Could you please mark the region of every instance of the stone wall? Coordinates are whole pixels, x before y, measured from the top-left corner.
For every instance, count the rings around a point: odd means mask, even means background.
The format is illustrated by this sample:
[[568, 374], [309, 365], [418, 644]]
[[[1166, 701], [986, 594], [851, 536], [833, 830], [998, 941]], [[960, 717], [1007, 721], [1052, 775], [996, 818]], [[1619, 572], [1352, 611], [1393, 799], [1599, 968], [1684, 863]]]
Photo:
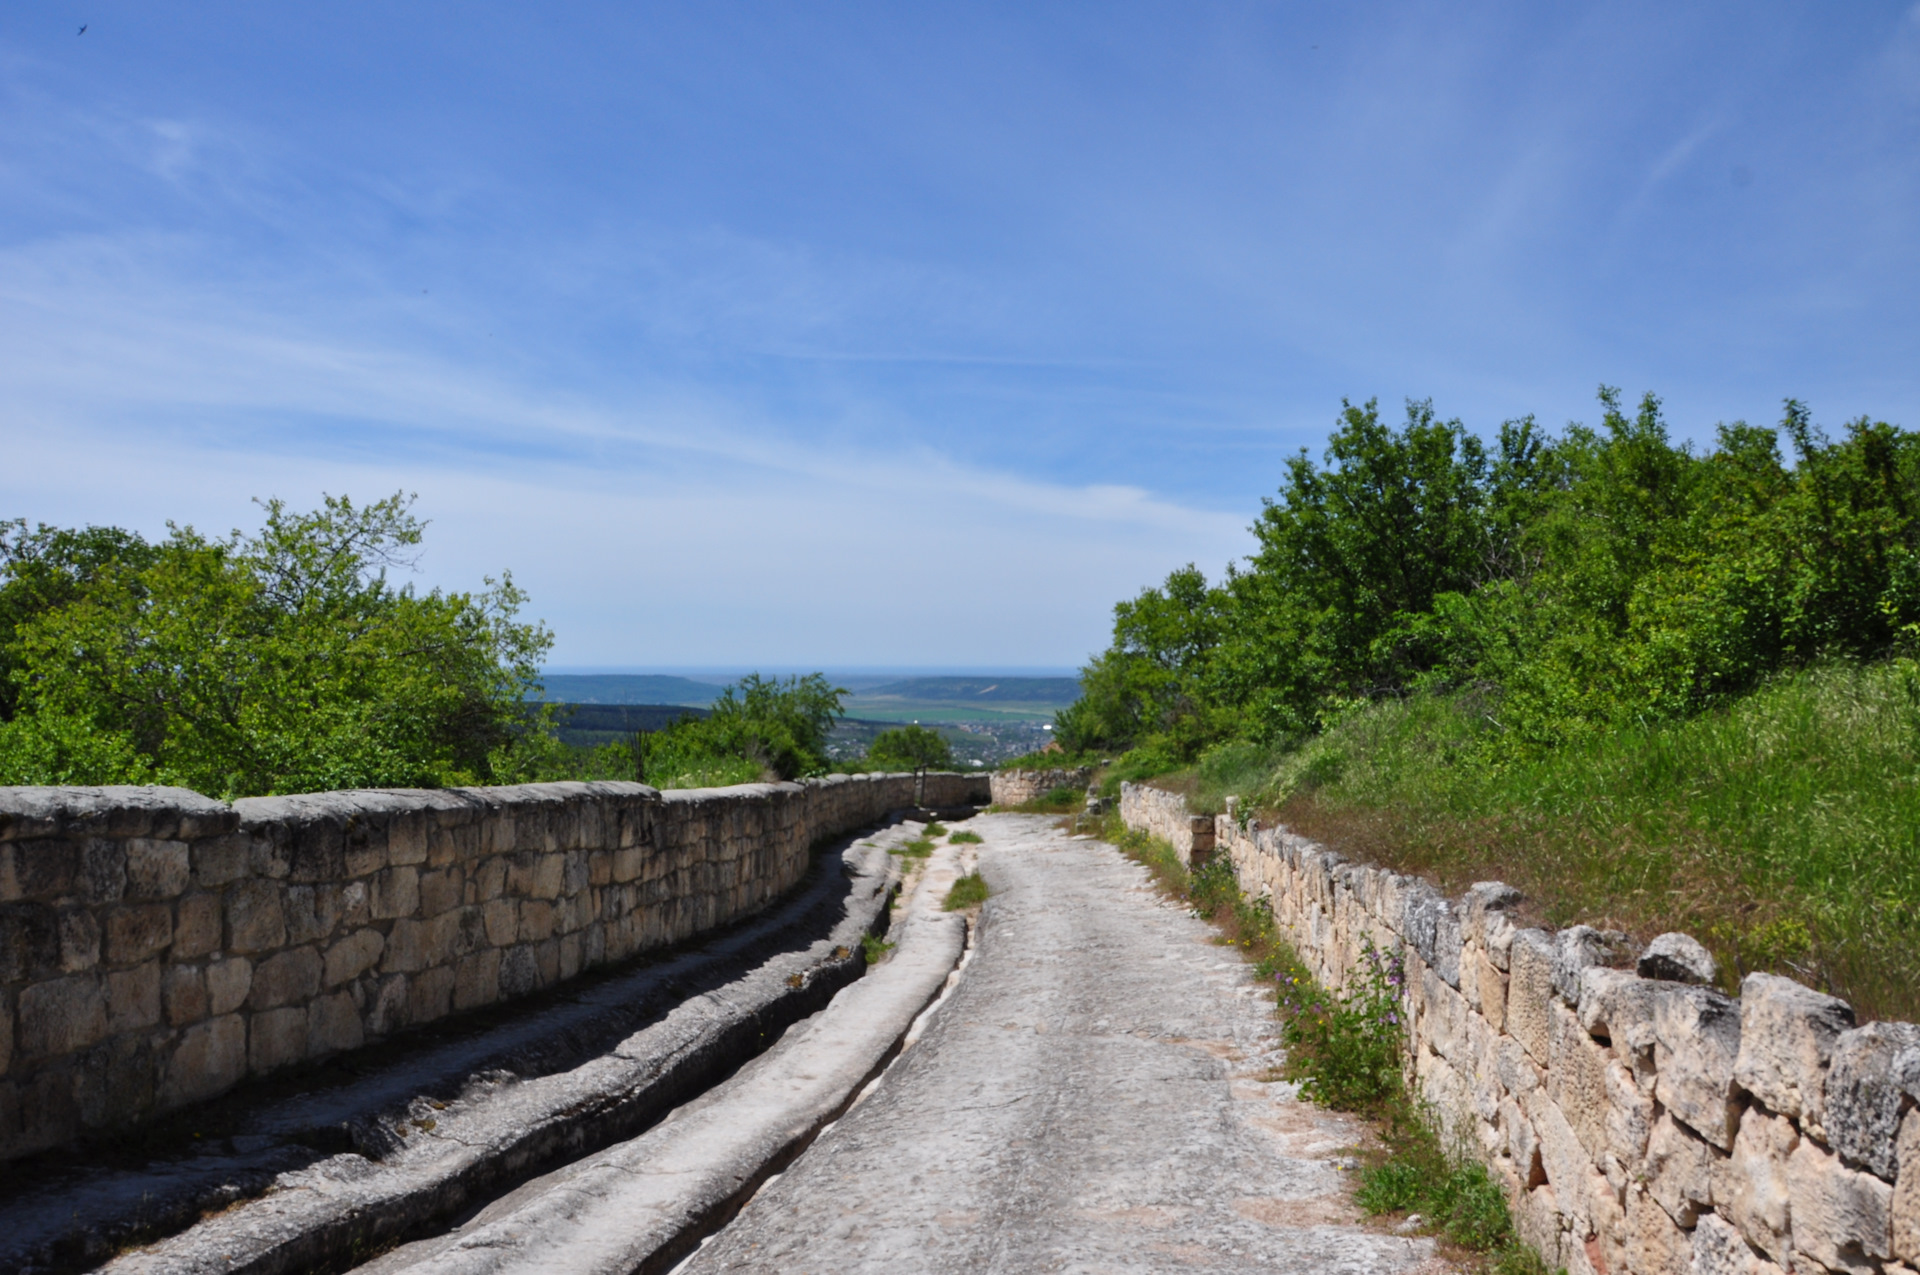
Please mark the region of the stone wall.
[[994, 771], [991, 776], [992, 803], [1003, 806], [1020, 805], [1043, 797], [1057, 788], [1085, 789], [1093, 775], [1090, 767], [1051, 769], [1018, 769]]
[[1214, 850], [1216, 837], [1214, 818], [1191, 814], [1183, 796], [1144, 785], [1122, 783], [1119, 813], [1129, 828], [1144, 831], [1170, 844], [1187, 867], [1194, 867], [1197, 858], [1202, 861]]
[[1749, 975], [1737, 1000], [1712, 989], [1711, 957], [1686, 935], [1663, 935], [1641, 952], [1622, 937], [1578, 926], [1555, 933], [1521, 927], [1510, 917], [1518, 892], [1486, 882], [1451, 900], [1417, 878], [1357, 864], [1281, 828], [1241, 827], [1224, 815], [1216, 821], [1218, 849], [1230, 855], [1244, 890], [1265, 897], [1304, 961], [1330, 986], [1342, 987], [1364, 959], [1365, 943], [1405, 955], [1413, 1080], [1461, 1146], [1478, 1153], [1505, 1185], [1523, 1236], [1574, 1275], [1758, 1275], [1839, 1271], [1910, 1275], [1920, 1259], [1920, 1034], [1913, 1024], [1877, 1022], [1858, 1027], [1848, 1004], [1774, 975]]
[[[664, 793], [633, 783], [574, 783], [429, 791], [359, 791], [219, 802], [179, 788], [0, 788], [0, 1160], [60, 1145], [87, 1130], [113, 1128], [225, 1092], [244, 1078], [360, 1045], [413, 1025], [549, 987], [582, 971], [687, 938], [755, 911], [800, 881], [814, 845], [915, 803], [914, 776], [862, 776]], [[989, 799], [984, 776], [925, 775], [929, 805], [977, 805]]]

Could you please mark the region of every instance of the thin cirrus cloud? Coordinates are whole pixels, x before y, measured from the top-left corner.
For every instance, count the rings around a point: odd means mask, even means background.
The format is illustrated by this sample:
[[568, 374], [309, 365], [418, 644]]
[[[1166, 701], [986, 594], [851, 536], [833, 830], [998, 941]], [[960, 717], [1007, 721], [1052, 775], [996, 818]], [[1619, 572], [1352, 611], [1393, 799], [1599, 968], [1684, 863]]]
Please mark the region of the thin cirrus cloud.
[[[1911, 4], [1688, 6], [1391, 3], [1311, 12], [1229, 3], [1078, 10], [990, 3], [949, 11], [858, 3], [825, 12], [718, 3], [687, 11], [587, 3], [562, 22], [538, 11], [421, 5], [408, 22], [355, 2], [316, 10], [96, 0], [84, 38], [51, 11], [0, 13], [0, 516], [73, 522], [248, 524], [251, 496], [414, 490], [433, 522], [421, 582], [461, 586], [511, 566], [571, 664], [1072, 664], [1103, 644], [1110, 605], [1190, 559], [1214, 572], [1250, 546], [1245, 525], [1295, 449], [1320, 446], [1342, 400], [1424, 398], [1482, 432], [1515, 415], [1590, 419], [1596, 382], [1662, 393], [1677, 434], [1707, 441], [1717, 420], [1773, 420], [1790, 393], [1830, 422], [1862, 413], [1920, 425], [1920, 8]], [[899, 601], [941, 587], [939, 617]]]

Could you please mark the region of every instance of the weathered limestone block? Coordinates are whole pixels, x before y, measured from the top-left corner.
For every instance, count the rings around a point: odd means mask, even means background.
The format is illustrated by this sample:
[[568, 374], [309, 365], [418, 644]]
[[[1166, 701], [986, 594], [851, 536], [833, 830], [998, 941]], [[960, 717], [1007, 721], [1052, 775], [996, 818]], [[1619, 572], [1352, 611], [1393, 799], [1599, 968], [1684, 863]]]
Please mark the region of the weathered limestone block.
[[105, 981], [109, 1034], [115, 1034], [139, 1030], [158, 1025], [161, 1015], [162, 963], [156, 960], [127, 970], [116, 971], [107, 975]]
[[286, 887], [284, 901], [288, 927], [288, 943], [293, 944], [320, 942], [332, 936], [338, 928], [342, 912], [341, 888], [338, 884], [321, 883], [313, 885], [297, 885]]
[[307, 1039], [306, 1044], [308, 1056], [313, 1057], [359, 1047], [365, 1039], [361, 1017], [351, 995], [344, 991], [313, 1000], [308, 1007]]
[[1636, 1188], [1629, 1191], [1626, 1210], [1627, 1216], [1626, 1270], [1638, 1275], [1694, 1275], [1694, 1265], [1692, 1237], [1674, 1222], [1668, 1213], [1645, 1191]]
[[52, 907], [40, 903], [18, 902], [0, 906], [0, 983], [19, 984], [38, 971], [51, 969], [59, 964], [61, 949], [59, 916]]
[[245, 877], [250, 871], [250, 838], [241, 833], [195, 842], [189, 849], [194, 881], [204, 889], [214, 889]]
[[339, 898], [339, 926], [350, 929], [363, 927], [372, 920], [370, 881], [357, 880], [348, 883], [341, 888]]
[[109, 1032], [105, 997], [98, 979], [89, 973], [35, 984], [24, 989], [19, 995], [17, 1049], [26, 1058], [57, 1056], [88, 1048], [105, 1038]]
[[1896, 1256], [1910, 1262], [1920, 1263], [1920, 1109], [1909, 1109], [1904, 1116], [1897, 1142], [1897, 1154], [1901, 1167], [1892, 1198], [1892, 1247]]
[[531, 943], [543, 941], [555, 931], [555, 908], [544, 900], [530, 899], [519, 903], [519, 928], [518, 937], [520, 941]]
[[[1484, 947], [1475, 946], [1472, 950], [1471, 960], [1474, 973], [1473, 977], [1475, 1004], [1490, 1029], [1497, 1034], [1506, 1031], [1506, 1009], [1508, 993], [1508, 977], [1494, 962]], [[1466, 972], [1463, 966], [1463, 985], [1466, 980]]]
[[432, 963], [428, 949], [429, 935], [427, 923], [410, 919], [395, 920], [387, 934], [381, 969], [383, 973], [411, 973], [425, 969]]
[[1458, 988], [1461, 946], [1460, 921], [1451, 903], [1435, 889], [1423, 882], [1419, 882], [1407, 891], [1402, 934], [1412, 948], [1448, 985]]
[[1806, 1138], [1800, 1141], [1789, 1159], [1787, 1177], [1792, 1200], [1790, 1221], [1794, 1247], [1830, 1270], [1867, 1270], [1869, 1260], [1891, 1258], [1891, 1187], [1874, 1175], [1845, 1168], [1836, 1156]]
[[107, 914], [106, 935], [106, 957], [111, 963], [123, 965], [143, 961], [162, 952], [171, 944], [173, 919], [171, 906], [165, 902], [116, 908]]
[[370, 998], [371, 1002], [365, 1013], [365, 1029], [370, 1036], [376, 1038], [387, 1035], [408, 1025], [409, 993], [409, 981], [407, 975], [393, 975], [382, 979]]
[[356, 978], [377, 964], [385, 949], [385, 939], [379, 931], [369, 928], [359, 930], [336, 941], [327, 951], [324, 964], [324, 984], [331, 988]]
[[210, 1014], [216, 1016], [225, 1015], [237, 1009], [246, 1001], [251, 989], [253, 971], [251, 962], [245, 958], [235, 957], [209, 964], [205, 971]]
[[221, 939], [221, 904], [218, 896], [210, 893], [196, 893], [181, 899], [178, 904], [170, 956], [174, 960], [188, 960], [208, 955], [219, 948]]
[[422, 971], [412, 977], [408, 991], [409, 996], [408, 1009], [410, 1022], [421, 1023], [437, 1020], [450, 1012], [454, 978], [453, 969], [442, 966]]
[[519, 925], [517, 905], [510, 899], [495, 899], [483, 905], [482, 914], [487, 940], [494, 947], [505, 947], [516, 941]]
[[164, 1066], [158, 1094], [162, 1106], [173, 1107], [219, 1095], [239, 1081], [247, 1069], [247, 1027], [239, 1015], [229, 1014], [192, 1025], [181, 1033]]
[[1654, 1014], [1656, 1083], [1655, 1096], [1680, 1121], [1721, 1150], [1731, 1150], [1740, 1111], [1734, 1090], [1735, 1066], [1742, 1038], [1741, 1004], [1707, 988], [1676, 985], [1656, 997]]
[[1630, 1074], [1584, 1031], [1570, 1011], [1557, 1004], [1552, 1007], [1554, 1026], [1551, 1063], [1548, 1068], [1548, 1092], [1596, 1165], [1608, 1170], [1610, 1178], [1620, 1176], [1620, 1166], [1637, 1165], [1643, 1159], [1653, 1117], [1653, 1103], [1637, 1089]]
[[427, 873], [419, 877], [419, 912], [422, 917], [433, 917], [464, 904], [465, 876], [458, 864]]
[[163, 900], [175, 898], [185, 889], [191, 874], [189, 846], [186, 842], [140, 838], [126, 841], [127, 897], [138, 900]]
[[417, 865], [425, 862], [427, 857], [430, 822], [434, 816], [425, 812], [396, 815], [389, 823], [387, 829], [387, 859], [391, 866]]
[[1896, 1148], [1903, 1105], [1920, 1096], [1920, 1027], [1907, 1023], [1875, 1022], [1842, 1034], [1836, 1039], [1825, 1087], [1824, 1122], [1832, 1146], [1848, 1164], [1866, 1168], [1890, 1182], [1896, 1178], [1900, 1167]]
[[103, 945], [100, 925], [91, 910], [83, 907], [65, 907], [57, 913], [59, 954], [58, 967], [62, 972], [77, 973], [92, 969], [99, 964]]
[[1741, 1000], [1741, 1042], [1734, 1073], [1735, 1082], [1778, 1114], [1800, 1117], [1812, 1135], [1825, 1138], [1821, 1120], [1826, 1074], [1834, 1047], [1842, 1033], [1855, 1026], [1852, 1010], [1844, 1001], [1817, 993], [1787, 978], [1756, 972], [1743, 980]]
[[370, 912], [373, 919], [382, 920], [414, 917], [419, 909], [419, 871], [413, 866], [390, 867], [373, 878], [370, 894]]
[[1655, 938], [1639, 958], [1637, 969], [1642, 978], [1706, 985], [1712, 985], [1718, 977], [1718, 966], [1710, 952], [1690, 935], [1670, 931]]
[[208, 1017], [210, 1004], [202, 971], [198, 966], [176, 966], [166, 969], [163, 987], [163, 997], [169, 1024], [176, 1027], [189, 1025]]
[[1663, 1113], [1651, 1130], [1645, 1161], [1644, 1175], [1648, 1192], [1678, 1225], [1685, 1228], [1693, 1228], [1699, 1215], [1711, 1210], [1713, 1203], [1712, 1184], [1717, 1163], [1725, 1155]]
[[1501, 1101], [1499, 1120], [1501, 1130], [1505, 1138], [1505, 1152], [1524, 1188], [1529, 1189], [1543, 1184], [1547, 1179], [1541, 1159], [1539, 1138], [1518, 1101], [1511, 1096]]
[[1782, 1275], [1781, 1267], [1759, 1255], [1747, 1242], [1735, 1226], [1712, 1212], [1702, 1215], [1693, 1233], [1694, 1275]]
[[454, 967], [453, 1007], [458, 1011], [496, 1002], [500, 999], [500, 983], [501, 953], [494, 949], [488, 949], [462, 958]]
[[536, 956], [530, 944], [511, 948], [504, 951], [498, 977], [501, 992], [504, 997], [516, 997], [535, 991], [539, 985], [539, 970]]
[[1596, 1171], [1593, 1161], [1560, 1108], [1545, 1092], [1538, 1090], [1522, 1099], [1522, 1107], [1538, 1137], [1539, 1153], [1549, 1183], [1554, 1187], [1562, 1210], [1584, 1225], [1589, 1217], [1581, 1203], [1587, 1176]]
[[288, 1007], [252, 1014], [249, 1025], [248, 1069], [255, 1073], [264, 1073], [303, 1060], [307, 1055], [308, 1013], [306, 1007]]
[[246, 880], [231, 885], [225, 892], [227, 923], [226, 950], [243, 955], [275, 951], [285, 945], [287, 933], [280, 886], [269, 880]]
[[1655, 1033], [1653, 1019], [1656, 995], [1661, 985], [1622, 970], [1594, 966], [1582, 972], [1578, 1016], [1581, 1026], [1593, 1036], [1606, 1038], [1616, 1059], [1628, 1066], [1641, 1088], [1651, 1094], [1655, 1081]]
[[1574, 925], [1554, 935], [1552, 978], [1553, 992], [1568, 1006], [1577, 1006], [1580, 997], [1582, 973], [1588, 968], [1613, 966], [1621, 963], [1625, 952], [1625, 936], [1612, 932], [1603, 932], [1584, 925]]
[[[320, 991], [323, 963], [316, 950], [304, 947], [278, 953], [262, 962], [254, 972], [248, 1007], [254, 1011], [267, 1010], [308, 1001]], [[256, 1014], [254, 1021], [257, 1027], [260, 1016]]]
[[1712, 1185], [1716, 1211], [1734, 1225], [1747, 1241], [1778, 1263], [1786, 1264], [1791, 1259], [1791, 1189], [1787, 1168], [1800, 1139], [1793, 1124], [1787, 1117], [1770, 1115], [1755, 1107], [1744, 1111], [1730, 1158], [1716, 1165], [1717, 1175]]
[[1554, 950], [1552, 937], [1543, 931], [1530, 929], [1517, 932], [1512, 942], [1511, 979], [1508, 990], [1507, 1031], [1523, 1045], [1536, 1062], [1546, 1065], [1551, 1055], [1551, 1030], [1549, 1008], [1553, 998], [1553, 972]]

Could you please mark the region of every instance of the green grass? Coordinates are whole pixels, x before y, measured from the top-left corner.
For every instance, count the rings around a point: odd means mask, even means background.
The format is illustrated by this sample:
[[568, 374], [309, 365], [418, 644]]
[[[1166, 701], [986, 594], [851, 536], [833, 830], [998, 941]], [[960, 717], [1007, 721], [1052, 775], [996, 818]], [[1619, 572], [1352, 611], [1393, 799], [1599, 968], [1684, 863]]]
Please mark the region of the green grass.
[[990, 896], [987, 884], [977, 871], [958, 878], [944, 899], [943, 908], [947, 911], [959, 911], [982, 904]]
[[1499, 705], [1473, 696], [1419, 697], [1362, 708], [1295, 750], [1270, 750], [1239, 742], [1213, 750], [1195, 767], [1154, 781], [1189, 795], [1197, 811], [1217, 810], [1236, 791], [1264, 813], [1357, 857], [1435, 878], [1450, 889], [1496, 877], [1523, 889], [1545, 922], [1621, 928], [1644, 940], [1668, 929], [1690, 931], [1716, 952], [1729, 990], [1754, 969], [1782, 973], [1849, 999], [1864, 1017], [1920, 1018], [1920, 664], [1898, 660], [1810, 669], [1701, 716], [1568, 740], [1552, 751], [1514, 757], [1500, 740]]
[[861, 945], [865, 962], [869, 965], [875, 965], [884, 960], [895, 948], [896, 944], [885, 940], [881, 936], [869, 933], [861, 937]]
[[903, 858], [916, 859], [928, 858], [934, 850], [934, 842], [924, 837], [909, 840], [900, 846], [890, 849], [889, 853]]
[[932, 821], [925, 826], [923, 836], [930, 838], [934, 838], [946, 835], [948, 831], [946, 826], [936, 821]]
[[948, 838], [949, 844], [977, 844], [982, 842], [982, 836], [970, 830], [962, 829], [951, 833]]

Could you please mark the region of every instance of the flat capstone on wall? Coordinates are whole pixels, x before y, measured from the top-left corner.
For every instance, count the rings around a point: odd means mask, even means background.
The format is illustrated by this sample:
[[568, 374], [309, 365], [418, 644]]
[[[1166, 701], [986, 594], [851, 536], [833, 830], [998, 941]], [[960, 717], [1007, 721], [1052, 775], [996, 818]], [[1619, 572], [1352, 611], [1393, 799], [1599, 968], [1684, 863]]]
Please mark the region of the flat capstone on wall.
[[764, 907], [803, 878], [816, 845], [917, 803], [959, 807], [989, 800], [984, 776], [929, 774], [856, 776], [665, 793], [634, 783], [567, 783], [490, 788], [343, 792], [219, 802], [181, 788], [0, 788], [0, 1161], [62, 1145], [87, 1131], [110, 1130], [226, 1092], [245, 1078], [360, 1046], [407, 1027], [544, 989], [581, 972], [700, 934]]
[[[1623, 936], [1578, 925], [1552, 934], [1514, 921], [1519, 892], [1498, 882], [1480, 883], [1454, 900], [1419, 878], [1363, 865], [1280, 828], [1220, 815], [1215, 821], [1215, 852], [1229, 855], [1243, 891], [1263, 898], [1304, 962], [1328, 987], [1344, 987], [1373, 948], [1404, 957], [1412, 1080], [1458, 1145], [1481, 1157], [1505, 1188], [1524, 1239], [1575, 1275], [1770, 1275], [1840, 1272], [1911, 1275], [1920, 1261], [1920, 1027], [1891, 1021], [1858, 1025], [1848, 1004], [1775, 974], [1749, 974], [1735, 999], [1715, 990], [1713, 957], [1692, 937], [1669, 933], [1641, 950]], [[1123, 787], [1122, 814], [1130, 826], [1160, 835], [1175, 794], [1144, 797]]]

